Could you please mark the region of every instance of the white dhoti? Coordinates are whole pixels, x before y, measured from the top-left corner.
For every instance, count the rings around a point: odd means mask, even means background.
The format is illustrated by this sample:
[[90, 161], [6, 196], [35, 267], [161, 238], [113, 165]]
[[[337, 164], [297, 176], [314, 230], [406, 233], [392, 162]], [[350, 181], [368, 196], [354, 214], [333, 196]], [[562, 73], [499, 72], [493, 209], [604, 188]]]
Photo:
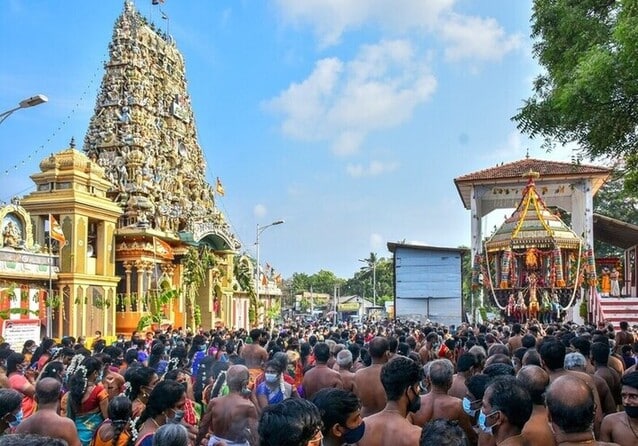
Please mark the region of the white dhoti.
[[208, 446], [215, 446], [222, 443], [228, 446], [250, 446], [249, 442], [248, 441], [240, 442], [231, 441], [217, 436], [215, 435], [211, 435], [210, 440], [209, 438]]

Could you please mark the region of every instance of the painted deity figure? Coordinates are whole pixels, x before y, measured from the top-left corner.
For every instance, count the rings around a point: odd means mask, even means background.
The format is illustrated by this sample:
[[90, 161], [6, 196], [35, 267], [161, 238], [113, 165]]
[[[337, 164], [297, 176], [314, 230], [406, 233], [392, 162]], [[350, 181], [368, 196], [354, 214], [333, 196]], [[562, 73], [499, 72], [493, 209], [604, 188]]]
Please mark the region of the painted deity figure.
[[522, 322], [526, 314], [527, 308], [522, 291], [519, 291], [518, 294], [515, 309], [515, 315], [516, 319], [520, 322]]
[[621, 296], [619, 283], [620, 275], [619, 271], [615, 268], [612, 268], [610, 275], [609, 274], [610, 280], [610, 295], [613, 297], [619, 297]]
[[512, 292], [509, 297], [507, 306], [506, 307], [506, 313], [508, 317], [512, 317], [514, 314], [516, 303], [514, 294]]
[[552, 298], [552, 321], [555, 322], [560, 321], [561, 317], [561, 306], [558, 295], [555, 293], [553, 293]]
[[6, 225], [3, 231], [3, 245], [10, 247], [17, 247], [21, 239], [19, 230], [15, 224], [10, 220]]

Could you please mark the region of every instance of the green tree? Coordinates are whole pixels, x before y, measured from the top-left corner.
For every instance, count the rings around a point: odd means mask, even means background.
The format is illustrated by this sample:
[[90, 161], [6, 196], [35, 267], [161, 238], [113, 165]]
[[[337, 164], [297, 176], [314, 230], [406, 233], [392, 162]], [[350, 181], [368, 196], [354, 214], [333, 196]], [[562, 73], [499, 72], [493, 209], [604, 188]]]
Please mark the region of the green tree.
[[213, 251], [209, 247], [203, 246], [197, 247], [190, 247], [182, 261], [183, 265], [183, 290], [185, 298], [185, 314], [186, 324], [194, 330], [196, 329], [196, 300], [201, 288], [205, 283], [207, 279], [208, 271], [216, 265], [217, 259]]
[[345, 283], [345, 280], [337, 278], [333, 272], [325, 270], [321, 270], [317, 273], [313, 274], [310, 278], [310, 284], [314, 293], [326, 293], [332, 295], [334, 292], [334, 288], [335, 286], [339, 287]]
[[514, 117], [520, 130], [530, 135], [543, 137], [548, 148], [557, 143], [578, 142], [582, 154], [592, 159], [603, 156], [615, 157], [628, 156], [630, 160], [636, 156], [638, 144], [638, 18], [638, 0], [534, 0], [532, 23], [533, 53], [544, 70], [534, 81], [533, 94]]
[[247, 293], [249, 298], [249, 321], [252, 327], [256, 325], [259, 306], [256, 296], [256, 291], [254, 285], [254, 275], [253, 262], [251, 258], [245, 254], [234, 258], [234, 275], [241, 289]]

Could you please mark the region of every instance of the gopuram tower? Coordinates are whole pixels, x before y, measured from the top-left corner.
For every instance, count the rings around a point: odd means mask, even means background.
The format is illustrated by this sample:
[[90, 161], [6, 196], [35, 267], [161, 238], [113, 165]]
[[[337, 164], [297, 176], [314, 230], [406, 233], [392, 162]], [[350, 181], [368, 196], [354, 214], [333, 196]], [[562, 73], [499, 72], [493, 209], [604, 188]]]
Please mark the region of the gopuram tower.
[[128, 0], [115, 24], [104, 75], [83, 147], [88, 158], [100, 165], [112, 185], [106, 195], [123, 210], [116, 225], [115, 246], [115, 273], [122, 278], [117, 286], [116, 331], [127, 335], [138, 327], [140, 319], [155, 325], [172, 323], [175, 328], [200, 324], [205, 328], [220, 324], [237, 325], [236, 305], [233, 301], [233, 259], [240, 245], [222, 214], [215, 206], [215, 190], [206, 180], [206, 163], [197, 139], [197, 132], [188, 92], [183, 58], [172, 39], [147, 21]]

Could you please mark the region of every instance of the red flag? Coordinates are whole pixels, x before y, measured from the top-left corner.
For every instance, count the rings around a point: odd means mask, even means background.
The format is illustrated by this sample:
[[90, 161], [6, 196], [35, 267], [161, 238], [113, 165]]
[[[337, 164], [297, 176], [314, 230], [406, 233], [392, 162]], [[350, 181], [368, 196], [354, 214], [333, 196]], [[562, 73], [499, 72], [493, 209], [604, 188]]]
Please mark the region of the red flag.
[[49, 229], [50, 237], [56, 240], [60, 243], [60, 247], [66, 246], [66, 239], [64, 234], [60, 225], [57, 221], [53, 216], [54, 215], [49, 214], [49, 224], [50, 228]]
[[268, 280], [265, 274], [262, 274], [262, 279], [261, 281], [263, 286], [266, 286], [268, 284]]

